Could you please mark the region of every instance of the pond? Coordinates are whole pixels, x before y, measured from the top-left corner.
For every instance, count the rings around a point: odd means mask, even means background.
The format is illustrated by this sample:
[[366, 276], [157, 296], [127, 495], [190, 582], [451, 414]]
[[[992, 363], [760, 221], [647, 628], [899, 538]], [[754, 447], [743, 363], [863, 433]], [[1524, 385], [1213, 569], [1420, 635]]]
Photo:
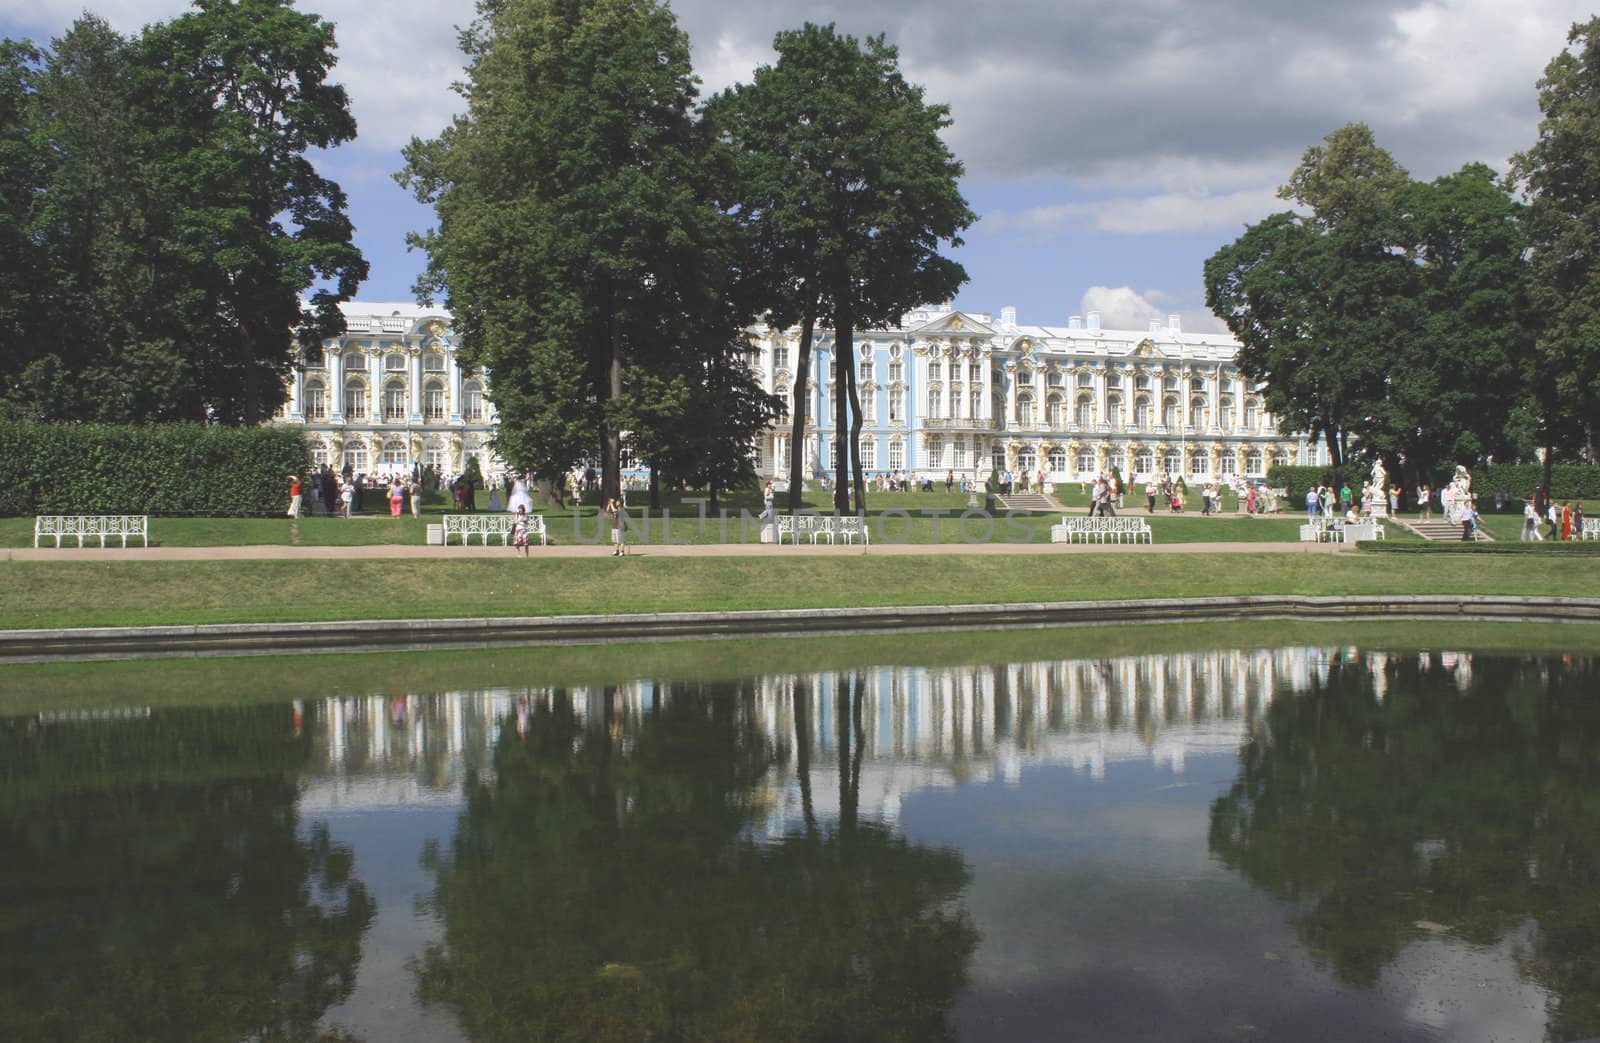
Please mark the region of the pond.
[[1190, 633], [1126, 629], [1114, 637], [1049, 631], [850, 642], [707, 643], [653, 651], [611, 646], [553, 654], [319, 658], [9, 671], [0, 694], [0, 1039], [637, 1040], [641, 1039], [1576, 1040], [1600, 1031], [1600, 658], [1474, 649], [1470, 633], [1296, 632], [1264, 645], [1218, 627], [1225, 648]]

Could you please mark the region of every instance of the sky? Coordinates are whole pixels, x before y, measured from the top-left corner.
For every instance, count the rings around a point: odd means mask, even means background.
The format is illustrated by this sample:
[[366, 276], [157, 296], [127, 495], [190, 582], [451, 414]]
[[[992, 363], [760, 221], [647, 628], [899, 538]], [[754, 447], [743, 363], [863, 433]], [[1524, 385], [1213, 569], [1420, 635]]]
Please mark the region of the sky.
[[[830, 22], [857, 36], [882, 34], [899, 48], [903, 73], [952, 110], [947, 142], [966, 168], [961, 188], [979, 218], [953, 253], [970, 276], [954, 304], [981, 313], [1015, 305], [1022, 324], [1065, 325], [1068, 316], [1098, 309], [1107, 328], [1143, 328], [1149, 320], [1177, 313], [1189, 332], [1222, 330], [1204, 306], [1202, 262], [1251, 223], [1289, 206], [1274, 195], [1307, 149], [1347, 122], [1364, 122], [1415, 178], [1432, 179], [1479, 161], [1503, 171], [1511, 154], [1531, 146], [1538, 130], [1537, 81], [1575, 23], [1595, 16], [1595, 9], [1571, 0], [1098, 0], [811, 0], [680, 0], [672, 6], [689, 38], [703, 96], [748, 79], [753, 69], [774, 60], [772, 36], [805, 21]], [[391, 180], [407, 140], [437, 135], [459, 107], [448, 85], [463, 72], [456, 30], [474, 17], [472, 0], [302, 0], [298, 5], [335, 23], [340, 57], [334, 75], [349, 91], [360, 137], [324, 157], [320, 166], [344, 188], [371, 274], [357, 296], [366, 301], [409, 301], [423, 259], [405, 248], [405, 233], [428, 228], [433, 214]], [[126, 33], [186, 11], [184, 0], [0, 0], [0, 36], [47, 42], [87, 9]]]

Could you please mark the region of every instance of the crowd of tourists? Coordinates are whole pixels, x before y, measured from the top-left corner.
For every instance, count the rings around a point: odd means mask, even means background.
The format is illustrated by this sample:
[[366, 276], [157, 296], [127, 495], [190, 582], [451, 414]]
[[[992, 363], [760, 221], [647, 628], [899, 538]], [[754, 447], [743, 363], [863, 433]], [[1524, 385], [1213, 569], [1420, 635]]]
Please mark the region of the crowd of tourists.
[[[370, 498], [386, 507], [393, 518], [408, 513], [420, 518], [425, 476], [419, 467], [411, 471], [380, 474], [353, 473], [348, 469], [341, 473], [324, 464], [303, 476], [288, 474], [290, 500], [286, 512], [286, 517], [319, 516], [349, 517], [365, 512]], [[477, 511], [477, 482], [470, 474], [464, 473], [453, 478], [426, 476], [436, 483], [437, 491], [448, 496], [457, 511]], [[498, 482], [491, 484], [490, 512], [502, 511]]]

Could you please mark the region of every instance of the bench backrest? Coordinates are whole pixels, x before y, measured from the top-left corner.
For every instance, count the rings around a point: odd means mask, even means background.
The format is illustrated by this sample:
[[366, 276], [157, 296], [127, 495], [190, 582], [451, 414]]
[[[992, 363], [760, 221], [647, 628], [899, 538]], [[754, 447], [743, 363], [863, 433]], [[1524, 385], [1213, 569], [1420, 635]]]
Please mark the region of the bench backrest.
[[[448, 514], [443, 516], [444, 532], [449, 533], [473, 533], [509, 531], [515, 521], [511, 516], [502, 514]], [[530, 516], [530, 526], [534, 518], [538, 518], [538, 524], [542, 529], [543, 521], [542, 516]]]

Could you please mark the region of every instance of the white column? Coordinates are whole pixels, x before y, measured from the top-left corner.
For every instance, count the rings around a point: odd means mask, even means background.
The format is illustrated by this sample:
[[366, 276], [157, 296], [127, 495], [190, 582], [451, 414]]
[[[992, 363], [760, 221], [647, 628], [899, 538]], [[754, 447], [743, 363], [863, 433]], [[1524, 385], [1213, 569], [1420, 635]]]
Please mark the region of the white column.
[[421, 422], [422, 404], [422, 358], [420, 350], [413, 348], [410, 356], [410, 411], [413, 423]]
[[452, 423], [458, 423], [463, 420], [464, 412], [463, 389], [464, 380], [461, 368], [456, 359], [454, 350], [451, 350], [448, 356], [451, 373], [451, 396], [450, 419]]
[[332, 359], [329, 368], [331, 386], [329, 392], [332, 398], [330, 405], [330, 416], [334, 422], [343, 422], [344, 418], [343, 386], [344, 380], [344, 366], [343, 351], [337, 349], [326, 353]]
[[1221, 380], [1221, 368], [1219, 364], [1210, 375], [1209, 400], [1209, 413], [1208, 428], [1215, 428], [1219, 426], [1220, 419], [1219, 414], [1219, 391]]
[[1093, 392], [1095, 403], [1095, 430], [1098, 430], [1098, 423], [1109, 423], [1107, 375], [1106, 370], [1097, 368], [1093, 375]]
[[1004, 421], [1007, 426], [1015, 422], [1017, 417], [1016, 402], [1017, 395], [1016, 364], [1008, 361], [1005, 366], [1007, 376], [1006, 399], [1006, 414]]
[[303, 398], [303, 386], [304, 376], [303, 371], [297, 367], [294, 372], [294, 378], [291, 386], [290, 403], [290, 409], [291, 417], [299, 421], [304, 421]]

